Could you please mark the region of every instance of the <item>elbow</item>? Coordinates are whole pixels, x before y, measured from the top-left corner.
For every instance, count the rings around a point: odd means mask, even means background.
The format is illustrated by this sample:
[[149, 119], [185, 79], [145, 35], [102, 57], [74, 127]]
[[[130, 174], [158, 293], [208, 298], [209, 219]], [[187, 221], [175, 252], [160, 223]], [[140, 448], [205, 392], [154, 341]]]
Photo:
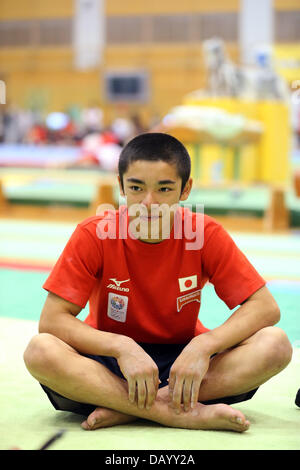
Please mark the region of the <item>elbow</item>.
[[38, 327], [38, 332], [41, 333], [49, 333], [48, 329], [44, 323], [45, 322], [41, 322], [40, 320]]
[[39, 322], [38, 327], [38, 332], [41, 333], [52, 333], [51, 330], [51, 325], [53, 325], [53, 322], [49, 322], [46, 315], [42, 315]]
[[267, 290], [267, 292], [266, 290], [267, 295], [264, 295], [261, 299], [262, 303], [262, 307], [264, 310], [266, 314], [266, 318], [268, 319], [268, 326], [272, 326], [276, 324], [280, 321], [281, 315], [280, 309], [278, 304], [272, 294]]
[[272, 326], [279, 322], [281, 317], [280, 309], [274, 297], [266, 287], [264, 287], [258, 291], [251, 297], [250, 302], [254, 302], [256, 306], [255, 309], [257, 313], [259, 318], [261, 319], [261, 323], [262, 327]]
[[279, 307], [277, 303], [275, 301], [270, 307], [268, 310], [268, 320], [270, 324], [270, 326], [272, 326], [276, 324], [280, 321], [281, 316], [281, 312]]

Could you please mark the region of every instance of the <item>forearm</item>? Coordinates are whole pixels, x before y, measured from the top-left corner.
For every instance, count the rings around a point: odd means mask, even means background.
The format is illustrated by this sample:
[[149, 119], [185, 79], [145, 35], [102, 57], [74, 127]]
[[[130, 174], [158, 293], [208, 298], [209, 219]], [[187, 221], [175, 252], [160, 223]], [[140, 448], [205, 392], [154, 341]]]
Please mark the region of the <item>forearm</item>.
[[263, 289], [262, 293], [255, 295], [238, 308], [223, 324], [216, 328], [195, 338], [202, 350], [206, 351], [210, 355], [235, 346], [251, 336], [261, 329], [273, 325], [279, 321], [280, 313], [278, 306], [270, 294]]
[[128, 345], [134, 341], [131, 338], [121, 335], [97, 330], [83, 322], [69, 313], [63, 312], [59, 312], [49, 315], [42, 313], [39, 325], [39, 333], [49, 333], [59, 338], [63, 341], [71, 346], [79, 352], [83, 354], [103, 355], [105, 356], [118, 357], [123, 349]]

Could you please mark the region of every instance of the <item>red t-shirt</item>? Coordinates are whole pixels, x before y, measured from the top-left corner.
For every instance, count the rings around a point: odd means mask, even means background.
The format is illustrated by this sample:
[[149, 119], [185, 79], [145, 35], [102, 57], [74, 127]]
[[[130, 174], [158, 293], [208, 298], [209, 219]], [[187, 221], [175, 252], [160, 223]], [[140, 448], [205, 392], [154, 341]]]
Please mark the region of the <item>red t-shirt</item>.
[[[201, 229], [204, 235], [203, 247], [195, 249], [187, 249], [187, 244], [192, 242], [191, 235], [185, 235], [184, 219], [181, 215], [183, 236], [179, 239], [172, 231], [169, 239], [153, 244], [143, 242], [128, 235], [127, 231], [122, 229], [118, 217], [122, 210], [111, 213], [109, 217], [94, 216], [85, 220], [77, 226], [61, 255], [43, 286], [47, 290], [83, 308], [89, 300], [89, 314], [84, 322], [97, 329], [128, 336], [138, 342], [153, 343], [186, 343], [199, 334], [208, 331], [198, 318], [201, 299], [201, 290], [207, 282], [212, 283], [218, 296], [232, 309], [240, 304], [266, 283], [257, 272], [221, 225], [211, 217], [184, 210], [181, 214], [185, 213], [191, 220], [193, 230], [201, 217]], [[111, 234], [103, 240], [109, 228]]]

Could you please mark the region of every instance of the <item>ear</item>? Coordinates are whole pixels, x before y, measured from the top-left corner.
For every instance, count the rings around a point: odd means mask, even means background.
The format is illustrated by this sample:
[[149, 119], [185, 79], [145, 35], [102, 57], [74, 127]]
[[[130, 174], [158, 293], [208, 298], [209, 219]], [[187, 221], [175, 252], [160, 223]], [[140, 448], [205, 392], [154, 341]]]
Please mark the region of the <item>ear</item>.
[[187, 200], [188, 196], [189, 197], [192, 187], [193, 181], [190, 177], [186, 184], [184, 188], [180, 197], [181, 202], [182, 201]]
[[125, 194], [122, 187], [120, 176], [118, 174], [117, 179], [118, 177], [119, 188], [121, 196], [125, 197]]

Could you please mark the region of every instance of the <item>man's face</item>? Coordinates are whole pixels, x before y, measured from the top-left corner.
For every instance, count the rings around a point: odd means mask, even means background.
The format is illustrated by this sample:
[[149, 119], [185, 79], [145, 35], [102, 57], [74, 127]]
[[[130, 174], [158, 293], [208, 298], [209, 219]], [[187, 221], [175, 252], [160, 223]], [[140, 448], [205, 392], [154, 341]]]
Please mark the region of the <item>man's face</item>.
[[182, 193], [181, 190], [182, 181], [177, 172], [176, 166], [162, 161], [156, 161], [152, 162], [139, 160], [129, 165], [127, 172], [123, 176], [123, 180], [124, 192], [120, 186], [122, 195], [126, 196], [130, 222], [139, 221], [141, 225], [136, 227], [143, 228], [143, 234], [140, 239], [147, 242], [152, 243], [161, 241], [166, 233], [170, 233], [174, 219], [174, 209], [178, 204], [180, 200], [186, 200], [190, 192], [192, 184], [192, 179], [188, 181]]

